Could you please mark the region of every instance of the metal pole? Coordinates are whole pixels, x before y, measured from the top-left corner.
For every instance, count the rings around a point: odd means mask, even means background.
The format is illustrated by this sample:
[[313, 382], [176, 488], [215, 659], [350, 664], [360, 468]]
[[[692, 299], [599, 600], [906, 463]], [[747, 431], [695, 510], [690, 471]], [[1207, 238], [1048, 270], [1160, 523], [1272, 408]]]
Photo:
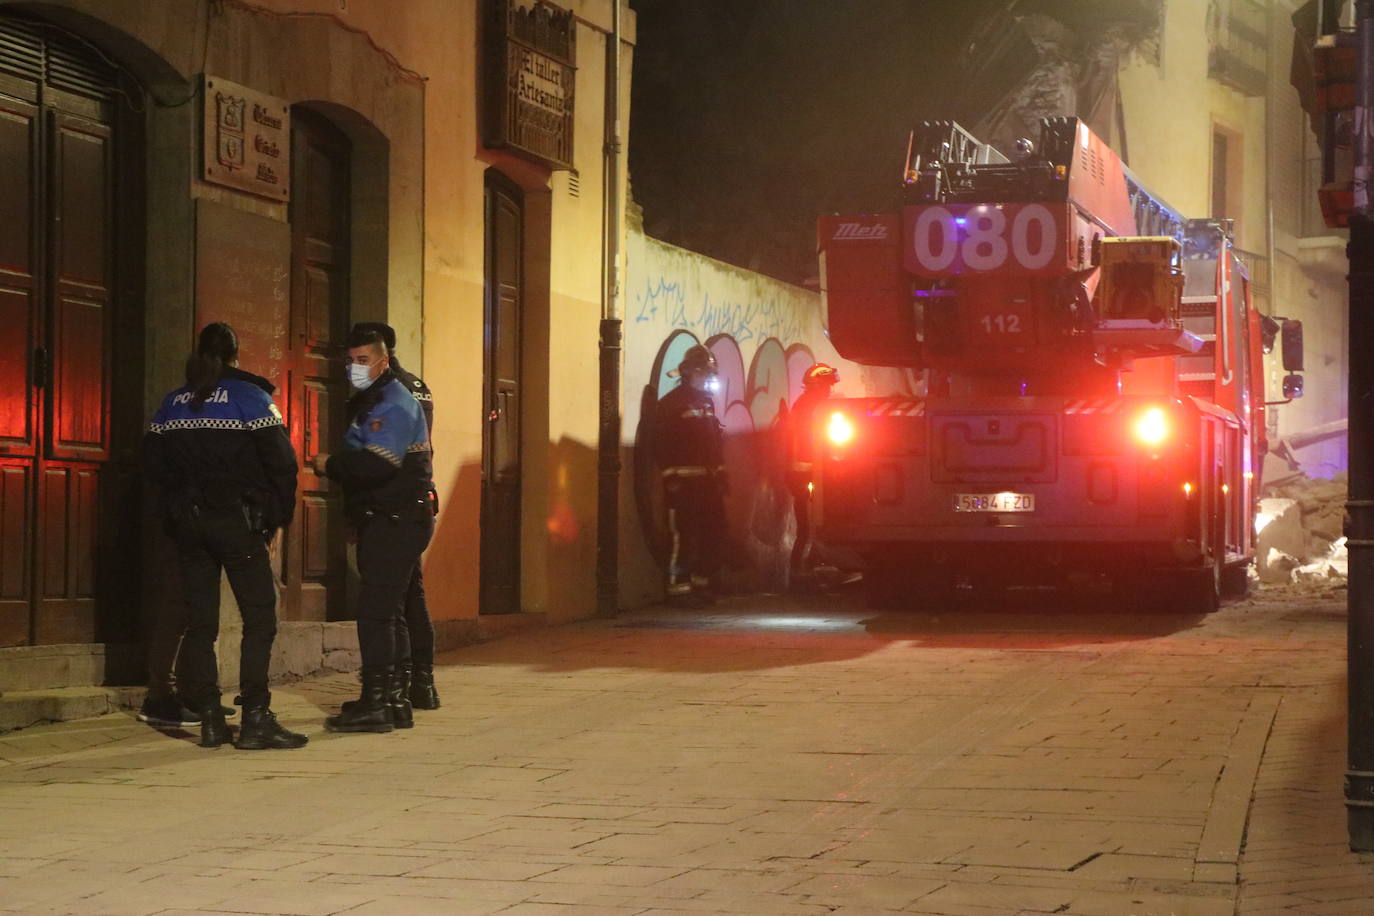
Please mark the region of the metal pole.
[[1374, 446], [1374, 362], [1366, 358], [1374, 345], [1374, 216], [1370, 210], [1369, 181], [1374, 160], [1374, 139], [1371, 135], [1370, 115], [1374, 112], [1374, 0], [1356, 0], [1356, 21], [1358, 48], [1355, 119], [1354, 206], [1350, 221], [1349, 264], [1349, 490], [1347, 508], [1349, 516], [1348, 653], [1348, 766], [1345, 784], [1350, 849], [1361, 852], [1374, 851]]
[[613, 0], [612, 31], [608, 37], [604, 153], [604, 245], [605, 257], [602, 319], [600, 323], [600, 381], [598, 459], [598, 508], [596, 569], [597, 613], [602, 616], [613, 616], [618, 612], [619, 592], [618, 576], [621, 376], [622, 325], [619, 308], [622, 210], [620, 187], [622, 144], [620, 115], [621, 19], [622, 0]]

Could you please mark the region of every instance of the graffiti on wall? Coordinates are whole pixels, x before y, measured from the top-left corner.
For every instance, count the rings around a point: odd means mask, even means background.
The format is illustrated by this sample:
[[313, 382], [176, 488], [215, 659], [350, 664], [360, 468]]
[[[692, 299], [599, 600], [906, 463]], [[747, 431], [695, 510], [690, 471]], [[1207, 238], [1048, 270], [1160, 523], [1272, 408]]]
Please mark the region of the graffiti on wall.
[[798, 340], [805, 336], [805, 327], [794, 305], [775, 299], [759, 302], [732, 302], [726, 299], [713, 298], [709, 292], [703, 294], [701, 303], [689, 303], [683, 284], [661, 276], [646, 281], [643, 289], [636, 293], [635, 324], [656, 323], [679, 329], [688, 329], [702, 338], [727, 337], [741, 345], [773, 338], [779, 340]]

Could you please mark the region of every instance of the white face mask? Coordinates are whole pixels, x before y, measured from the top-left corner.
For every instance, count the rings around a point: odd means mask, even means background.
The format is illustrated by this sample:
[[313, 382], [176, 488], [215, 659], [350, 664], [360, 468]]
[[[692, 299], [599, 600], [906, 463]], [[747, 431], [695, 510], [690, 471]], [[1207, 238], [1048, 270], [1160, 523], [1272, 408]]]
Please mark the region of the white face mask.
[[375, 380], [371, 375], [371, 366], [351, 362], [347, 367], [348, 383], [355, 389], [360, 391], [369, 388]]

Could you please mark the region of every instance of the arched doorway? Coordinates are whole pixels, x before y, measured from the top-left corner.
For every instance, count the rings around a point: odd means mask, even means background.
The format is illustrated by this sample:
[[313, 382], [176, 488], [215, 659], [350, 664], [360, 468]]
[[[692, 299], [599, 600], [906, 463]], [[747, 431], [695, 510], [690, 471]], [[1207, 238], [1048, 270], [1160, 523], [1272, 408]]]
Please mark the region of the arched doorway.
[[136, 455], [141, 431], [142, 358], [138, 244], [143, 234], [138, 205], [142, 159], [140, 120], [133, 107], [142, 97], [91, 45], [54, 26], [19, 16], [0, 14], [0, 357], [0, 646], [108, 641], [128, 638], [137, 585], [138, 504]]

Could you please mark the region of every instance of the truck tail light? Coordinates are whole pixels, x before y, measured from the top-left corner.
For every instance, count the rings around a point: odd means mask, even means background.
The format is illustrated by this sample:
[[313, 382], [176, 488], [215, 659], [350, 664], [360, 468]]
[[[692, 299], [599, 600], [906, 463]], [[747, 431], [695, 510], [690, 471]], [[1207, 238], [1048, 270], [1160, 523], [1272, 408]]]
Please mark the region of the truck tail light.
[[1151, 407], [1139, 414], [1132, 423], [1132, 432], [1137, 441], [1146, 446], [1153, 447], [1159, 446], [1169, 437], [1171, 430], [1168, 416], [1162, 408], [1156, 407]]
[[834, 412], [830, 417], [826, 427], [827, 437], [832, 444], [840, 446], [846, 445], [854, 439], [855, 429], [853, 422], [844, 413]]

